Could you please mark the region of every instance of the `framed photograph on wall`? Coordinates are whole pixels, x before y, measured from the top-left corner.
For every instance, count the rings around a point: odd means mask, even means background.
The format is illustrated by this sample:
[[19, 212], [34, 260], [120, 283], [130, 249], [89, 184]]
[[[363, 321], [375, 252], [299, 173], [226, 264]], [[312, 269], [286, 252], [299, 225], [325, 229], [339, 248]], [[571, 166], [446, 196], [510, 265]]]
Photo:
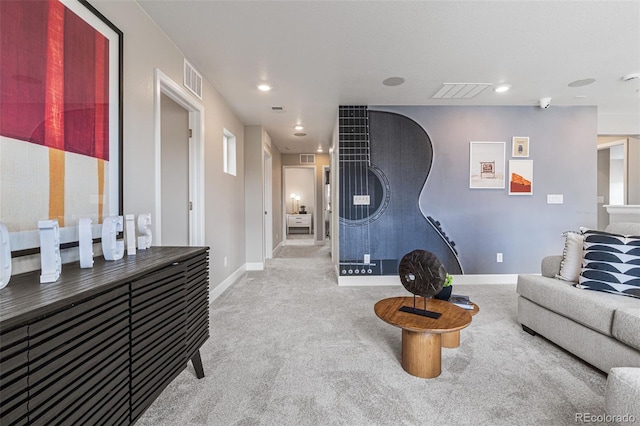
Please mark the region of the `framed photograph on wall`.
[[471, 189], [505, 189], [505, 142], [478, 142], [472, 141], [470, 144], [470, 161], [469, 168], [470, 182], [469, 184]]
[[512, 157], [521, 157], [525, 158], [529, 157], [529, 137], [522, 137], [512, 137]]
[[509, 195], [533, 195], [533, 160], [509, 160]]
[[60, 227], [60, 241], [62, 248], [77, 244], [79, 218], [91, 218], [93, 223], [92, 236], [96, 239], [100, 237], [104, 217], [122, 215], [122, 32], [85, 1], [72, 0], [0, 2], [0, 25], [2, 32], [0, 51], [0, 106], [0, 220], [9, 228], [11, 249], [14, 255], [35, 253], [39, 247], [38, 220], [57, 219]]

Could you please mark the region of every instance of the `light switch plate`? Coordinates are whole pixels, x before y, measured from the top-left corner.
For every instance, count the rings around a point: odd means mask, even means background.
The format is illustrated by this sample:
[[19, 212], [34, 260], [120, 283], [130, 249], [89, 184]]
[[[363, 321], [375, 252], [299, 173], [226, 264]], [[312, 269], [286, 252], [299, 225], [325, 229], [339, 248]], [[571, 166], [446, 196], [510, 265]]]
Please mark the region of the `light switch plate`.
[[353, 205], [370, 205], [370, 196], [368, 195], [354, 195], [353, 198]]
[[548, 194], [547, 197], [547, 204], [563, 204], [563, 194]]

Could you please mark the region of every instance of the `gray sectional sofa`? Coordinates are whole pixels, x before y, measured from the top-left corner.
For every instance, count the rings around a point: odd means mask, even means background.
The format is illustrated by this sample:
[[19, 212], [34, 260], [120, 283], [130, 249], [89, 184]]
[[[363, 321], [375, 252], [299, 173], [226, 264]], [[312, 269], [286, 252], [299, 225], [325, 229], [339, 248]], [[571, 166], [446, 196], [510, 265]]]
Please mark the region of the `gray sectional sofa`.
[[[518, 319], [524, 330], [534, 335], [539, 334], [599, 369], [608, 374], [606, 406], [608, 414], [621, 409], [640, 418], [640, 299], [595, 291], [584, 290], [574, 287], [573, 283], [555, 278], [560, 272], [562, 256], [549, 256], [543, 259], [541, 268], [542, 275], [519, 275], [517, 284], [518, 302]], [[606, 228], [607, 232], [629, 235], [640, 235], [640, 224], [613, 224]], [[618, 407], [620, 399], [612, 396], [622, 392], [630, 398], [631, 406]]]

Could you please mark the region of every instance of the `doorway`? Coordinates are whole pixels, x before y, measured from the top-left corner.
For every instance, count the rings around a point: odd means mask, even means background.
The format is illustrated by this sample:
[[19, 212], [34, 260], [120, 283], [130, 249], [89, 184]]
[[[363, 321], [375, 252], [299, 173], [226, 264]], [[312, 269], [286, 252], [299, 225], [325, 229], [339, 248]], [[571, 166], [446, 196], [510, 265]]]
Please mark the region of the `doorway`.
[[189, 246], [189, 115], [188, 111], [163, 93], [161, 99], [161, 215], [162, 219], [161, 228], [162, 241], [163, 245], [181, 246]]
[[330, 170], [330, 166], [323, 166], [323, 201], [324, 223], [324, 233], [326, 238], [331, 238], [331, 199]]
[[315, 166], [283, 166], [283, 229], [285, 245], [314, 245], [317, 220], [323, 220], [323, 207], [316, 208]]
[[[153, 239], [155, 245], [163, 245], [176, 244], [196, 246], [205, 245], [204, 218], [204, 107], [175, 82], [158, 69], [155, 69], [154, 103], [155, 135], [155, 212], [152, 218]], [[163, 145], [163, 120], [175, 116], [177, 127], [182, 131], [187, 130], [187, 148], [181, 143]], [[166, 148], [169, 153], [172, 149], [180, 150], [180, 165], [172, 165], [168, 155], [162, 155]], [[173, 201], [177, 206], [175, 218], [167, 205]], [[174, 177], [180, 181], [178, 189], [173, 188], [170, 180]], [[179, 222], [175, 236], [169, 229], [174, 226], [172, 219]], [[184, 112], [187, 112], [187, 125], [184, 129]], [[170, 110], [174, 112], [163, 115], [163, 104], [166, 112]], [[174, 194], [175, 191], [183, 193]], [[185, 228], [187, 236], [185, 241]], [[182, 139], [183, 135], [176, 138]], [[186, 191], [186, 203], [184, 196]]]
[[264, 186], [263, 191], [264, 196], [263, 199], [264, 204], [263, 208], [264, 212], [264, 223], [263, 227], [264, 231], [264, 258], [269, 259], [273, 257], [273, 224], [272, 181], [272, 155], [266, 148], [264, 151], [264, 161], [263, 168], [264, 172], [263, 181]]

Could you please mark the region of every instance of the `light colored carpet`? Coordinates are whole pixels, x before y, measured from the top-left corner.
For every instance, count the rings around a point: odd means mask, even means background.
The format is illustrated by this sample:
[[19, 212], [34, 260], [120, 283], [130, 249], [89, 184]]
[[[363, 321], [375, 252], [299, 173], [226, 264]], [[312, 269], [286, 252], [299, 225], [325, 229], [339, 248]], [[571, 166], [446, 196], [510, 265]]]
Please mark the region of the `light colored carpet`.
[[247, 273], [211, 305], [210, 338], [201, 349], [206, 378], [196, 379], [191, 365], [169, 385], [139, 421], [138, 425], [350, 425], [573, 425], [576, 413], [603, 414], [605, 375], [543, 339], [523, 332], [516, 318], [516, 294], [514, 285], [470, 285], [454, 287], [454, 292], [467, 294], [482, 308], [470, 326], [462, 331], [460, 348], [442, 350], [442, 375], [433, 379], [420, 379], [407, 374], [400, 365], [402, 331], [378, 319], [373, 310], [374, 303], [383, 298], [409, 294], [401, 287], [337, 287], [327, 248], [312, 246], [279, 251], [278, 258], [268, 261], [266, 270]]

